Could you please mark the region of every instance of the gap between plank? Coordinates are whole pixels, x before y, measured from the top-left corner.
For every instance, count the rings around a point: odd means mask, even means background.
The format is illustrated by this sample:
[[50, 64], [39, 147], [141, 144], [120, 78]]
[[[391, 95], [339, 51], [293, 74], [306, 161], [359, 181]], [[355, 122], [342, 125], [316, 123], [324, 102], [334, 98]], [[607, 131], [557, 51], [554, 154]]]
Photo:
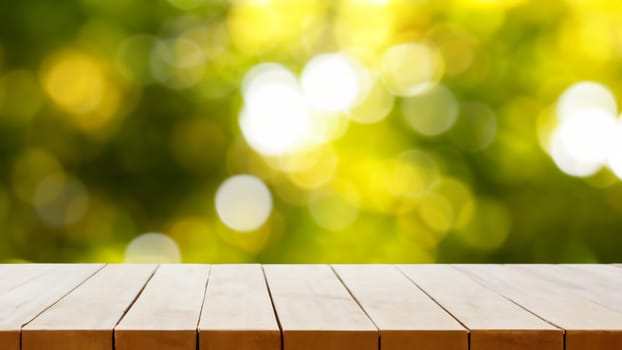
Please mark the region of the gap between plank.
[[400, 273], [416, 287], [436, 304], [450, 316], [455, 320], [467, 330], [467, 339], [468, 341], [467, 345], [469, 350], [470, 350], [471, 346], [471, 329], [468, 327], [460, 320], [455, 316], [439, 302], [426, 291], [422, 288], [401, 269], [400, 270], [399, 266], [393, 265], [394, 268]]
[[460, 320], [455, 316], [446, 308], [426, 291], [421, 287], [405, 273], [398, 266], [392, 265], [396, 269], [413, 284], [423, 293], [448, 314], [468, 331], [470, 338], [470, 333], [471, 329], [468, 327]]
[[277, 312], [276, 309], [271, 290], [265, 273], [264, 265], [260, 264], [261, 269], [265, 284], [266, 284], [266, 288], [268, 292], [272, 307], [280, 332], [280, 350], [284, 350], [284, 338], [283, 329]]
[[512, 299], [497, 291], [489, 287], [477, 278], [467, 271], [463, 269], [458, 266], [452, 265], [448, 265], [449, 267], [454, 269], [467, 276], [471, 280], [483, 287], [496, 294], [501, 296], [522, 309], [533, 315], [544, 322], [549, 324], [556, 328], [561, 330], [563, 335], [563, 349], [566, 350], [566, 330], [562, 327], [544, 318], [522, 305], [521, 305]]
[[210, 264], [209, 267], [206, 281], [204, 289], [203, 297], [202, 302], [196, 327], [196, 350], [200, 350], [199, 339], [199, 326], [201, 319], [205, 302], [207, 287], [208, 286], [211, 274], [211, 270], [213, 265]]
[[160, 267], [160, 264], [158, 264], [145, 283], [139, 291], [128, 307], [125, 309], [121, 316], [117, 321], [112, 329], [112, 350], [116, 350], [115, 334], [115, 330], [116, 328], [132, 307], [141, 295], [144, 290]]
[[368, 318], [376, 328], [378, 332], [378, 349], [381, 350], [381, 332], [379, 327], [363, 307], [359, 301], [351, 291], [339, 275], [334, 268], [332, 264], [329, 264], [329, 266], [332, 271], [340, 282], [344, 287], [362, 311]]
[[[103, 264], [100, 268], [95, 271], [81, 282], [77, 284], [74, 288], [72, 288], [64, 294], [57, 300], [36, 314], [33, 318], [21, 325], [19, 332], [19, 349], [22, 349], [22, 331], [23, 327], [27, 325], [39, 316], [49, 309], [54, 306], [68, 295], [81, 286], [109, 264]], [[44, 275], [42, 274], [36, 276], [38, 277]], [[57, 266], [63, 266], [62, 264]], [[45, 271], [49, 272], [50, 270]]]

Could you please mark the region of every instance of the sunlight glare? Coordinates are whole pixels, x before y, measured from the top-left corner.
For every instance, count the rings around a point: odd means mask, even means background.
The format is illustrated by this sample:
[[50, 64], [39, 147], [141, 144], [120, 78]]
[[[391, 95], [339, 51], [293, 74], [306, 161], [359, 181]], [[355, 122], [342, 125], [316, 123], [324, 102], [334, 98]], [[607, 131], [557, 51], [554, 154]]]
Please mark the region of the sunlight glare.
[[260, 153], [267, 156], [280, 156], [296, 152], [301, 149], [310, 131], [310, 111], [299, 90], [294, 76], [285, 68], [278, 65], [261, 67], [256, 70], [250, 70], [243, 84], [244, 105], [239, 122], [242, 133], [251, 148]]
[[568, 88], [564, 92], [559, 98], [557, 105], [557, 114], [559, 119], [562, 120], [571, 116], [576, 112], [583, 109], [590, 109], [599, 108], [613, 115], [617, 115], [617, 105], [614, 97], [610, 90], [601, 84], [593, 82], [581, 82], [573, 85]]
[[301, 77], [301, 86], [303, 94], [311, 106], [321, 111], [327, 111], [331, 112], [344, 111], [354, 106], [361, 90], [359, 74], [355, 61], [351, 58], [342, 54], [322, 54], [315, 57], [308, 62], [303, 71]]
[[579, 110], [565, 118], [554, 132], [551, 142], [551, 152], [554, 160], [561, 170], [570, 175], [584, 177], [594, 175], [606, 162], [615, 136], [613, 133], [616, 128], [615, 117], [604, 110], [592, 108]]

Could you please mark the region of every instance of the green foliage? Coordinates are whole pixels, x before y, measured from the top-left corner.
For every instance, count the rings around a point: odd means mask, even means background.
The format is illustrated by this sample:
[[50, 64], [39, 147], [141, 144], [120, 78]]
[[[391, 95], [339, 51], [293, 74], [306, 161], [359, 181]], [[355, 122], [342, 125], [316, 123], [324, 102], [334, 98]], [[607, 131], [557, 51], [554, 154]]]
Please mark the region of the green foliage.
[[[562, 122], [555, 117], [558, 97], [581, 80], [599, 82], [611, 96], [622, 96], [620, 77], [622, 4], [612, 1], [449, 0], [445, 1], [215, 0], [69, 0], [57, 1], [27, 0], [0, 2], [0, 259], [7, 261], [175, 261], [176, 245], [184, 262], [608, 262], [621, 259], [622, 187], [614, 165], [603, 164], [588, 173], [572, 174], [556, 157], [551, 144]], [[265, 86], [245, 91], [243, 83], [253, 84], [249, 71], [271, 61], [279, 86], [295, 95], [269, 95]], [[237, 186], [218, 203], [217, 192], [224, 181], [237, 174], [249, 174], [259, 181]], [[289, 119], [267, 122], [267, 133], [255, 124], [243, 129], [242, 118], [267, 118], [283, 112]], [[310, 70], [312, 61], [345, 66], [333, 76]], [[148, 231], [165, 233], [135, 244], [139, 257], [125, 255], [131, 240]], [[588, 102], [607, 110], [606, 102], [587, 96]], [[291, 118], [312, 122], [307, 130]], [[254, 227], [241, 233], [231, 228], [237, 225]], [[271, 199], [261, 199], [264, 184]], [[352, 78], [343, 72], [355, 68]], [[307, 102], [295, 100], [300, 92]], [[348, 97], [349, 87], [358, 94]]]

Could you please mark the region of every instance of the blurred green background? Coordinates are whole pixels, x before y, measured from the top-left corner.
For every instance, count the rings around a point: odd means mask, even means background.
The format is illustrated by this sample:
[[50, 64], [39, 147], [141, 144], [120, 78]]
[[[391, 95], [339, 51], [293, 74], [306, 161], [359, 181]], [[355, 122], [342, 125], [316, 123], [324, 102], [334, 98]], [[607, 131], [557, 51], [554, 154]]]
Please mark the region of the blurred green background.
[[44, 262], [98, 261], [227, 262], [357, 262], [610, 262], [622, 260], [622, 131], [616, 103], [622, 92], [622, 2], [610, 0], [446, 0], [153, 0], [27, 0], [0, 2], [0, 260]]

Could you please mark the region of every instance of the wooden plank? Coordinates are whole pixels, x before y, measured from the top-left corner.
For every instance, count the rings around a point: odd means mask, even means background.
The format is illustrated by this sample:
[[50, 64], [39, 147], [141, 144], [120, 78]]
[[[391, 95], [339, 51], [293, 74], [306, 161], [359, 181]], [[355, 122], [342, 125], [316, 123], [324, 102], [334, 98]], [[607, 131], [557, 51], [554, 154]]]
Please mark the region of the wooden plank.
[[[0, 296], [0, 350], [20, 350], [20, 331], [23, 326], [60, 299], [104, 266], [100, 264], [94, 265], [80, 264], [74, 265], [58, 265], [35, 276], [30, 276], [22, 280], [12, 288], [5, 289]], [[5, 281], [4, 286], [11, 284]], [[12, 276], [12, 272], [6, 276]]]
[[415, 283], [449, 312], [471, 331], [470, 340], [470, 350], [493, 350], [497, 349], [512, 350], [563, 350], [563, 331], [543, 321], [502, 296], [484, 287], [465, 274], [447, 265], [399, 265], [398, 267]]
[[594, 350], [617, 349], [622, 348], [622, 315], [592, 301], [568, 292], [563, 286], [538, 278], [530, 273], [508, 265], [462, 265], [458, 267], [469, 273], [491, 288], [501, 293], [526, 309], [546, 320], [566, 330], [565, 340], [566, 350]]
[[213, 265], [208, 283], [199, 325], [199, 340], [200, 350], [281, 350], [281, 335], [272, 304], [261, 265]]
[[380, 348], [384, 350], [418, 349], [423, 350], [468, 350], [468, 331], [450, 315], [418, 288], [392, 265], [333, 265], [334, 269], [344, 284], [379, 329], [380, 333]]
[[25, 283], [56, 267], [52, 264], [0, 264], [0, 293], [4, 293]]
[[622, 313], [622, 276], [622, 270], [608, 265], [586, 264], [580, 264], [576, 265], [514, 265], [512, 266], [529, 272], [535, 277], [553, 282], [565, 292], [591, 300], [617, 312]]
[[66, 350], [70, 349], [91, 350], [109, 350], [113, 348], [113, 329], [152, 275], [157, 265], [107, 265], [96, 274], [28, 324], [22, 330], [22, 350]]
[[120, 350], [195, 350], [197, 346], [197, 325], [201, 311], [209, 270], [209, 265], [161, 265], [131, 308], [115, 328], [115, 349]]
[[329, 266], [325, 265], [265, 265], [264, 270], [276, 312], [282, 328], [284, 350], [377, 350], [379, 333], [376, 328], [353, 299]]

